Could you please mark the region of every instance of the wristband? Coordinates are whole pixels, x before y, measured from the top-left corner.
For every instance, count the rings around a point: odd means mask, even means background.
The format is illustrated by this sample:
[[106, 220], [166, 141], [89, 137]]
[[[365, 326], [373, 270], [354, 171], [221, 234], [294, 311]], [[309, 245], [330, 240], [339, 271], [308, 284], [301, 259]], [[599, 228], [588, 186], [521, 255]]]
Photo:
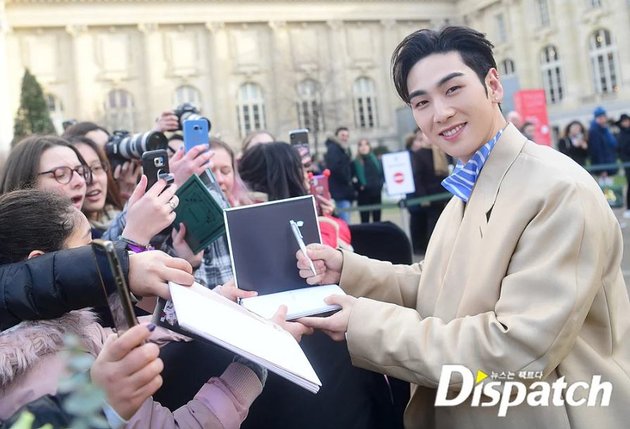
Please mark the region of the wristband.
[[125, 242], [128, 249], [134, 253], [139, 253], [150, 250], [154, 250], [153, 246], [149, 245], [143, 245], [136, 242], [132, 240], [126, 238], [120, 235], [119, 240]]

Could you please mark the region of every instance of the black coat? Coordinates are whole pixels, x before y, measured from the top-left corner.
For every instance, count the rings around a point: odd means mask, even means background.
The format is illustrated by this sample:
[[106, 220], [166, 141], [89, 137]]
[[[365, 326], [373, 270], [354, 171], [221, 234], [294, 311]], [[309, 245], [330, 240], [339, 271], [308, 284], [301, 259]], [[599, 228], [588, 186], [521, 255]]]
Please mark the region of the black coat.
[[[5, 330], [25, 320], [33, 320], [57, 318], [70, 311], [87, 307], [105, 306], [106, 302], [97, 268], [94, 254], [88, 245], [78, 248], [53, 252], [22, 262], [0, 266], [0, 331]], [[129, 264], [125, 243], [116, 241], [115, 245], [124, 275], [127, 276]], [[116, 284], [106, 281], [107, 286]]]
[[326, 167], [330, 171], [329, 182], [329, 188], [333, 199], [338, 200], [349, 200], [351, 201], [355, 199], [355, 191], [352, 180], [352, 161], [349, 152], [343, 148], [336, 140], [329, 138], [325, 143], [327, 147], [327, 151], [324, 158]]
[[619, 155], [621, 159], [624, 163], [630, 162], [630, 128], [624, 128], [620, 127], [620, 131], [617, 135]]

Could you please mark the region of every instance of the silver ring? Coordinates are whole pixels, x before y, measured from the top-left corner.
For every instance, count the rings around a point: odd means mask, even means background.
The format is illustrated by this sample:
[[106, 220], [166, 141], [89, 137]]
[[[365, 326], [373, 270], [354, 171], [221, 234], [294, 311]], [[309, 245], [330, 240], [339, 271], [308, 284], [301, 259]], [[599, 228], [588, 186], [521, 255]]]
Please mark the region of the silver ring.
[[174, 197], [172, 198], [168, 201], [168, 205], [170, 206], [172, 210], [175, 210], [177, 207], [179, 203], [179, 201], [177, 197], [176, 196], [172, 196]]

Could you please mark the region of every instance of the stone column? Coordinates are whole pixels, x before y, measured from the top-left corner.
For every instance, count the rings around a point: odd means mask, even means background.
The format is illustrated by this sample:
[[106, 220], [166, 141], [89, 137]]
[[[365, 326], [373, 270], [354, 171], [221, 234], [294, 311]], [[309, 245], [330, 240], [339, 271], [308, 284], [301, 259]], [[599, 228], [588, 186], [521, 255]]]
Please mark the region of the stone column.
[[11, 112], [11, 106], [9, 94], [9, 79], [6, 41], [10, 31], [5, 12], [4, 0], [0, 0], [0, 94], [4, 94], [4, 99], [0, 104], [0, 160], [9, 150], [13, 132], [13, 112]]
[[143, 34], [143, 54], [141, 60], [141, 76], [138, 77], [141, 84], [141, 92], [142, 96], [141, 100], [136, 100], [136, 112], [137, 118], [136, 127], [138, 132], [149, 130], [154, 124], [154, 120], [161, 112], [170, 108], [170, 103], [166, 105], [160, 105], [163, 98], [159, 92], [157, 83], [163, 74], [163, 70], [161, 66], [163, 53], [161, 35], [158, 30], [158, 25], [154, 23], [142, 23], [138, 25], [138, 30]]
[[66, 116], [70, 118], [74, 118], [79, 121], [94, 121], [101, 124], [102, 100], [95, 88], [95, 84], [93, 70], [95, 69], [94, 60], [94, 46], [88, 31], [88, 27], [84, 25], [68, 25], [65, 30], [72, 38], [71, 44], [72, 48], [72, 77], [69, 81], [68, 88], [72, 90], [72, 96], [68, 99], [73, 104], [67, 107]]
[[295, 73], [292, 62], [291, 53], [290, 38], [287, 23], [284, 21], [271, 21], [268, 26], [272, 29], [271, 76], [272, 90], [266, 94], [267, 101], [270, 108], [268, 111], [268, 121], [273, 118], [273, 123], [268, 123], [268, 127], [276, 129], [280, 135], [280, 140], [284, 139], [290, 130], [298, 128], [298, 121], [296, 109], [296, 103]]
[[[211, 134], [219, 136], [238, 151], [240, 144], [235, 106], [235, 101], [238, 88], [233, 84], [229, 73], [232, 68], [232, 60], [230, 52], [230, 43], [224, 22], [208, 22], [204, 25], [208, 31], [208, 41], [209, 51], [207, 68], [209, 76], [207, 87], [200, 88], [209, 111], [204, 112], [211, 120], [213, 129]], [[236, 134], [231, 134], [229, 130], [236, 130]]]
[[327, 24], [329, 28], [328, 37], [328, 49], [329, 53], [328, 64], [324, 65], [328, 67], [323, 74], [324, 78], [322, 84], [325, 89], [324, 98], [324, 112], [326, 125], [329, 131], [333, 131], [339, 126], [346, 126], [350, 128], [354, 128], [354, 122], [351, 108], [352, 104], [352, 93], [346, 82], [347, 50], [343, 22], [339, 20], [328, 20]]

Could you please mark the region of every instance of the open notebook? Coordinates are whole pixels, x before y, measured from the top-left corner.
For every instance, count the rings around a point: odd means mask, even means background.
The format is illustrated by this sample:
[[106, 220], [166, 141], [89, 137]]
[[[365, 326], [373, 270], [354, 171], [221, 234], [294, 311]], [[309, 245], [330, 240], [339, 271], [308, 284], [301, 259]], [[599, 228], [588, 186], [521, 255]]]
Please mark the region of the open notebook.
[[292, 320], [302, 317], [327, 313], [340, 309], [335, 305], [329, 305], [324, 302], [324, 298], [333, 294], [345, 294], [338, 285], [310, 286], [298, 273], [296, 256], [299, 246], [291, 225], [291, 221], [298, 222], [301, 235], [305, 244], [321, 243], [314, 199], [309, 195], [265, 203], [226, 209], [224, 214], [235, 282], [238, 288], [258, 291], [258, 296], [241, 300], [241, 305], [267, 318], [271, 317], [281, 304], [288, 305], [287, 319]]
[[293, 336], [272, 322], [256, 315], [235, 303], [196, 283], [189, 288], [173, 283], [168, 283], [178, 324], [182, 331], [190, 333], [219, 345], [258, 364], [296, 384], [314, 393], [318, 392], [321, 382], [301, 348]]

